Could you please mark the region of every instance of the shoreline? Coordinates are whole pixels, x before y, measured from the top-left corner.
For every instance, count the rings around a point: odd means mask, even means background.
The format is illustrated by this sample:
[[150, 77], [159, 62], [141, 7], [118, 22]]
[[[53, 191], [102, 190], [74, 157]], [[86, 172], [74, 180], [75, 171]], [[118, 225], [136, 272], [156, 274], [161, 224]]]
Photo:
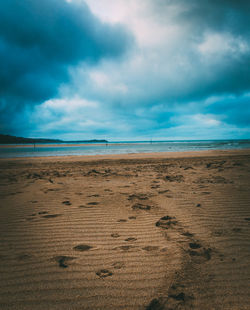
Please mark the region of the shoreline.
[[12, 160], [21, 161], [30, 160], [34, 161], [39, 160], [39, 161], [43, 160], [56, 161], [72, 161], [76, 160], [87, 161], [112, 160], [129, 159], [158, 159], [179, 158], [204, 157], [225, 156], [246, 155], [250, 155], [250, 149], [227, 149], [223, 150], [207, 150], [189, 151], [167, 152], [162, 152], [140, 153], [129, 153], [117, 154], [99, 155], [100, 154], [92, 155], [66, 155], [44, 156], [38, 156], [16, 157], [0, 157], [0, 161], [5, 161]]
[[222, 143], [229, 142], [227, 143], [238, 142], [250, 142], [250, 139], [214, 139], [216, 140], [210, 139], [206, 139], [208, 140], [166, 140], [152, 141], [148, 140], [144, 141], [122, 141], [92, 142], [61, 142], [55, 143], [57, 142], [45, 143], [38, 142], [32, 143], [9, 143], [11, 144], [6, 143], [0, 144], [0, 149], [3, 148], [15, 148], [22, 147], [33, 148], [34, 146], [39, 147], [56, 147], [61, 146], [65, 147], [78, 146], [103, 146], [110, 145], [108, 146], [121, 145], [130, 145], [153, 144], [182, 143], [201, 143], [199, 142], [205, 143], [212, 142], [216, 143], [220, 142]]

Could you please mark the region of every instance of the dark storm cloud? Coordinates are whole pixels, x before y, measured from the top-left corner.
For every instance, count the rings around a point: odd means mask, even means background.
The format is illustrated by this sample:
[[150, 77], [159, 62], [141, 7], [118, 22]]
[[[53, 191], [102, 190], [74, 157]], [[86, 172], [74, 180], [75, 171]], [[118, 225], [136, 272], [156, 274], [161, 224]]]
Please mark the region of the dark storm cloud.
[[186, 1], [180, 0], [179, 3], [185, 8], [180, 15], [180, 18], [183, 22], [191, 20], [193, 23], [197, 25], [197, 29], [212, 29], [218, 31], [230, 30], [234, 33], [240, 33], [249, 32], [249, 28], [247, 27], [249, 20], [249, 14], [250, 5], [248, 0], [241, 0], [237, 1], [233, 0], [223, 0], [219, 1], [215, 0], [206, 0], [202, 1], [196, 0]]
[[6, 114], [27, 104], [38, 104], [56, 95], [59, 85], [69, 80], [68, 68], [82, 62], [95, 63], [105, 57], [119, 57], [126, 51], [132, 40], [130, 35], [125, 28], [119, 25], [110, 25], [102, 22], [93, 15], [84, 2], [70, 3], [63, 0], [44, 0], [40, 1], [32, 0], [9, 0], [0, 2], [0, 61], [1, 65], [0, 74], [0, 107], [2, 122], [11, 116]]
[[149, 0], [155, 11], [158, 15], [164, 16], [171, 6], [177, 8], [173, 13], [173, 18], [182, 24], [186, 23], [189, 25], [195, 25], [197, 33], [206, 30], [220, 31], [229, 31], [233, 33], [240, 33], [238, 34], [250, 33], [249, 25], [250, 9], [250, 2], [247, 0], [197, 0], [157, 0], [153, 1]]

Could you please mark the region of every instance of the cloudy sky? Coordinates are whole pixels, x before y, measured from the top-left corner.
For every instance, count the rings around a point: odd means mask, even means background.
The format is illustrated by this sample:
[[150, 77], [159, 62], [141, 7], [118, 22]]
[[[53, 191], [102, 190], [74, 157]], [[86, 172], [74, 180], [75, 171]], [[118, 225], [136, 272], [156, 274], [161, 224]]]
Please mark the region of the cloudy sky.
[[0, 133], [31, 137], [39, 137], [69, 139], [80, 139], [105, 138], [109, 140], [215, 139], [250, 138], [250, 2], [246, 0], [73, 0], [9, 0], [0, 2]]

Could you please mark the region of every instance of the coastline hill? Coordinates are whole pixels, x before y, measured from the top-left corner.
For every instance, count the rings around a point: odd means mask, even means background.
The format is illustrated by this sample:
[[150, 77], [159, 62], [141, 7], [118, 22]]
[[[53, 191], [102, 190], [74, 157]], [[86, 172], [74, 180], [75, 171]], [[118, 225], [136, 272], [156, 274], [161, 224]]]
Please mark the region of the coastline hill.
[[109, 141], [105, 140], [95, 140], [97, 139], [89, 140], [83, 140], [67, 141], [56, 139], [51, 139], [33, 138], [29, 138], [19, 137], [8, 135], [6, 135], [0, 134], [0, 144], [25, 144], [44, 143], [85, 143], [83, 142], [90, 143], [106, 143]]

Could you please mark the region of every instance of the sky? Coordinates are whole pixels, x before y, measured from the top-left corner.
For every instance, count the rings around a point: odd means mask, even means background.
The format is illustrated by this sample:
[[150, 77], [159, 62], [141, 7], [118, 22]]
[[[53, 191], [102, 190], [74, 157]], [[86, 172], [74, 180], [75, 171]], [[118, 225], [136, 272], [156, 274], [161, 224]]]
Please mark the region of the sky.
[[250, 139], [250, 2], [246, 0], [72, 0], [9, 0], [0, 2], [0, 133], [26, 137], [49, 138], [57, 138], [66, 140], [93, 139], [107, 139], [111, 141], [128, 140], [237, 139]]

